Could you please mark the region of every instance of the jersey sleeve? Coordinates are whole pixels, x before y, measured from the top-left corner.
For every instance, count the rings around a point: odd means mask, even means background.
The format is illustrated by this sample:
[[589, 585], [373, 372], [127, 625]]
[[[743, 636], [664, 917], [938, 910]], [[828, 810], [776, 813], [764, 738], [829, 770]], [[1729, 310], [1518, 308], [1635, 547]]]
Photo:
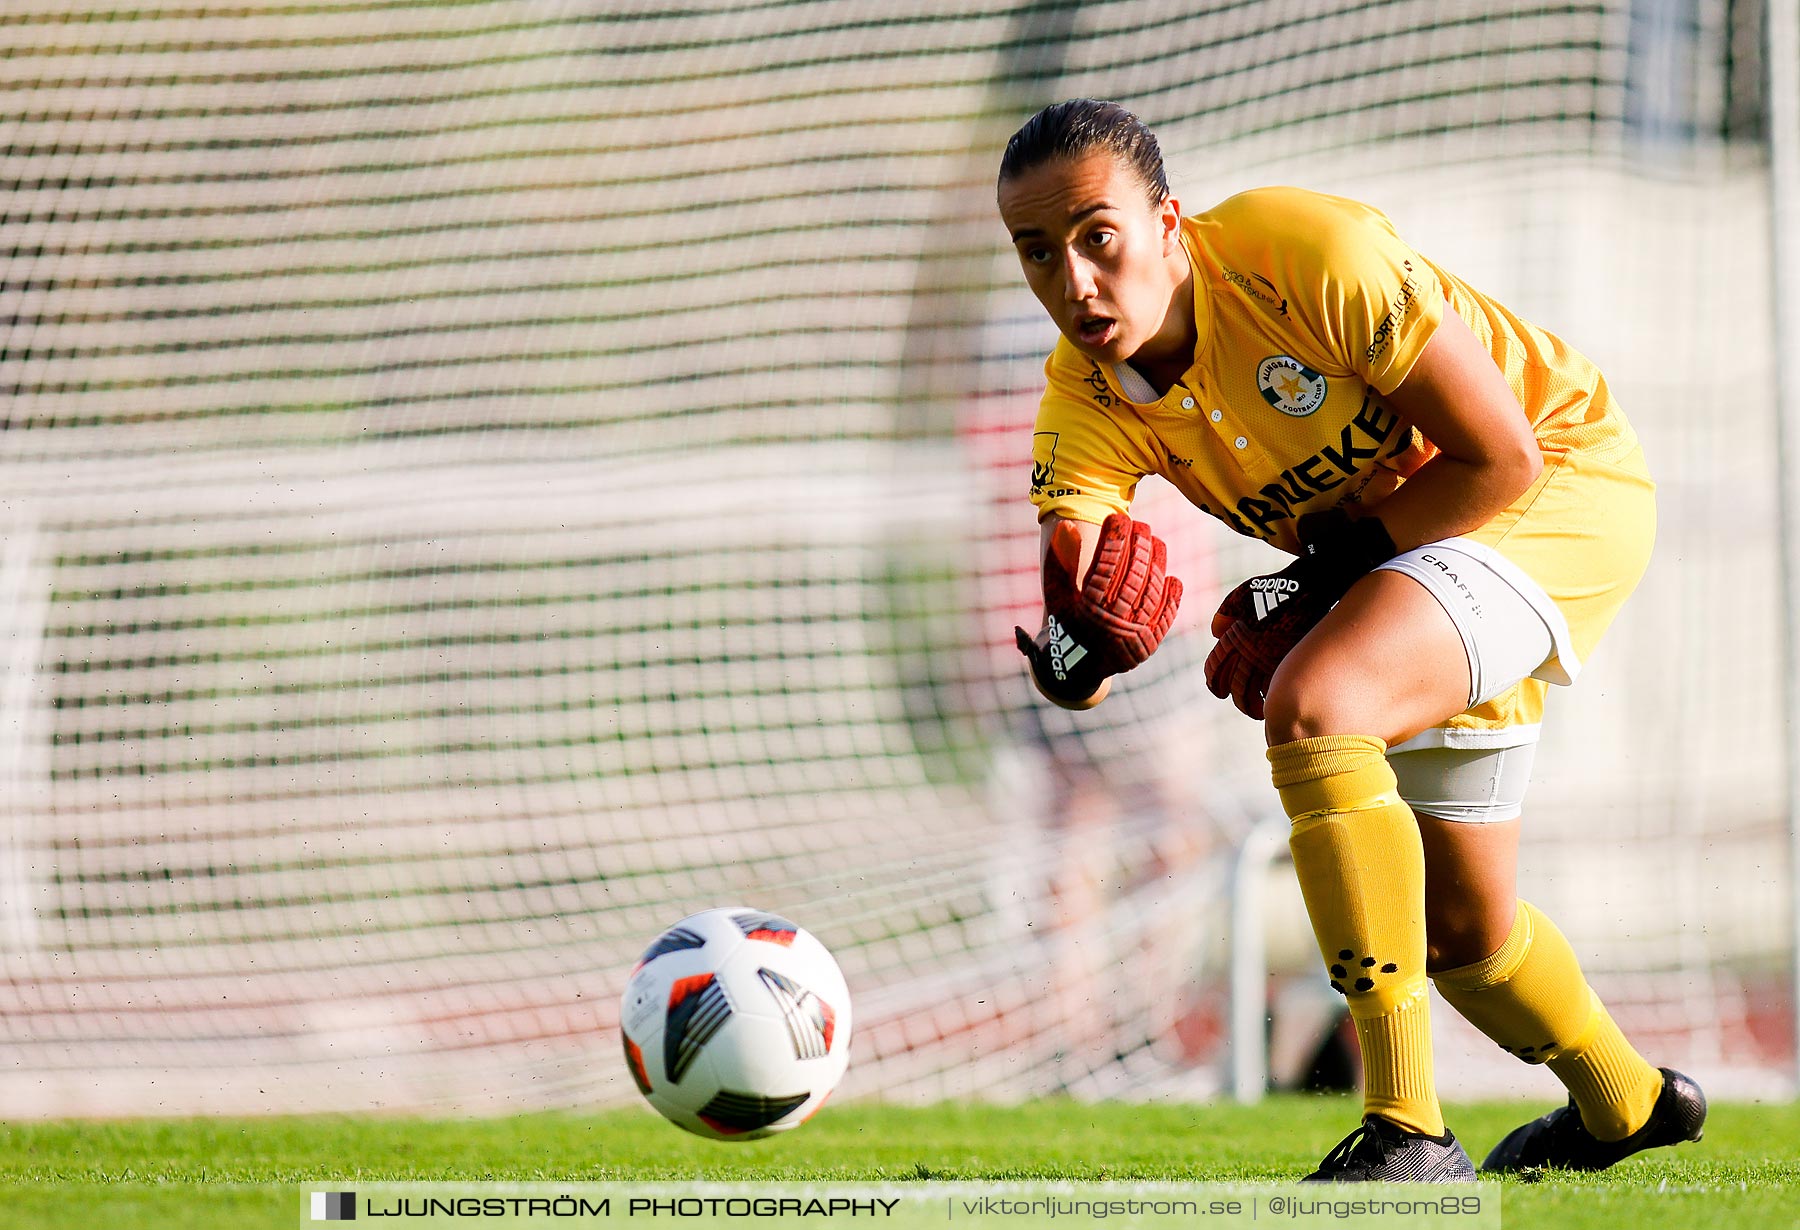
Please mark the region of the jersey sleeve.
[[1052, 514], [1083, 522], [1101, 523], [1111, 513], [1128, 511], [1143, 473], [1128, 460], [1132, 447], [1121, 426], [1105, 414], [1059, 395], [1053, 387], [1043, 398], [1033, 433], [1030, 497], [1041, 522]]
[[1269, 237], [1292, 279], [1300, 322], [1330, 359], [1361, 378], [1380, 394], [1390, 393], [1404, 381], [1444, 317], [1445, 293], [1435, 269], [1401, 238], [1387, 217], [1378, 210], [1346, 199], [1289, 189], [1276, 191], [1262, 219], [1281, 233]]

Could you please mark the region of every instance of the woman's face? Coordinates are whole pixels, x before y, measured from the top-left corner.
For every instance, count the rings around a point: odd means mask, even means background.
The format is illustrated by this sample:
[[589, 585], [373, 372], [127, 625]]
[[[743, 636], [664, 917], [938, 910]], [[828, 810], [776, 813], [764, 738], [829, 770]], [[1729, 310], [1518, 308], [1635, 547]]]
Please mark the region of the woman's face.
[[1000, 184], [997, 201], [1030, 287], [1068, 341], [1089, 357], [1112, 364], [1127, 360], [1166, 329], [1173, 291], [1187, 277], [1184, 253], [1177, 267], [1171, 258], [1179, 253], [1179, 209], [1173, 197], [1156, 206], [1149, 204], [1145, 187], [1129, 165], [1103, 150], [1074, 160], [1044, 163]]

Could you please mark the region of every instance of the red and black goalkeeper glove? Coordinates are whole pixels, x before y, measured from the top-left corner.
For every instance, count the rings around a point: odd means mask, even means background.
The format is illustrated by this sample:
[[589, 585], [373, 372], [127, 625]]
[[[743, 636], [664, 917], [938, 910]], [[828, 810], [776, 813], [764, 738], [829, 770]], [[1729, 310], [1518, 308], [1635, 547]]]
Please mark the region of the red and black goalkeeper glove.
[[1398, 553], [1389, 533], [1377, 518], [1351, 519], [1341, 508], [1302, 516], [1295, 527], [1303, 549], [1296, 561], [1279, 572], [1250, 578], [1227, 595], [1212, 619], [1212, 633], [1219, 638], [1204, 666], [1208, 688], [1216, 697], [1229, 698], [1244, 714], [1261, 721], [1265, 696], [1275, 668], [1357, 580]]
[[1133, 669], [1151, 656], [1172, 624], [1182, 595], [1182, 582], [1166, 575], [1166, 546], [1146, 525], [1117, 512], [1103, 521], [1093, 561], [1078, 589], [1075, 579], [1081, 544], [1078, 529], [1066, 520], [1055, 527], [1043, 565], [1043, 587], [1047, 617], [1046, 626], [1035, 638], [1016, 626], [1016, 641], [1041, 691], [1059, 702], [1077, 706], [1093, 697], [1107, 677]]

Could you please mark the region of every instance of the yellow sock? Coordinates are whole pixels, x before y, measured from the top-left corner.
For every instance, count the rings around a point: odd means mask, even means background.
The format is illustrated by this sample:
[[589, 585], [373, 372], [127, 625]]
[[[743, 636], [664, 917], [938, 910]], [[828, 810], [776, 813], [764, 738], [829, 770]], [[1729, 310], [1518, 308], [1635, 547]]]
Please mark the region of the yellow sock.
[[1441, 995], [1468, 1020], [1507, 1051], [1530, 1064], [1546, 1063], [1570, 1091], [1587, 1129], [1601, 1140], [1620, 1140], [1645, 1124], [1662, 1087], [1662, 1075], [1632, 1048], [1583, 977], [1573, 948], [1550, 920], [1528, 902], [1520, 901], [1512, 930], [1500, 948], [1484, 960], [1433, 976]]
[[1325, 736], [1269, 748], [1274, 783], [1291, 820], [1290, 847], [1302, 893], [1334, 987], [1344, 993], [1358, 1033], [1365, 1070], [1364, 1113], [1379, 1114], [1413, 1131], [1441, 1136], [1445, 1128], [1434, 1085], [1425, 967], [1424, 864], [1422, 844], [1413, 813], [1401, 799], [1381, 739], [1358, 736]]

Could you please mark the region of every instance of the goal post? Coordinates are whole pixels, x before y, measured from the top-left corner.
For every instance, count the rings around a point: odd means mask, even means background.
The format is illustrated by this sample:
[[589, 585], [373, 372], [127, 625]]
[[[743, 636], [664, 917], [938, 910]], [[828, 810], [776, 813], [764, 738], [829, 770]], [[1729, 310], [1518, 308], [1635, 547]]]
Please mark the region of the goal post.
[[[1560, 922], [1627, 1033], [1725, 1095], [1793, 1087], [1795, 962], [1784, 647], [1776, 390], [1791, 404], [1788, 231], [1794, 80], [1766, 61], [1754, 4], [1697, 0], [1692, 23], [1656, 24], [1623, 0], [1561, 5], [1120, 0], [713, 0], [682, 6], [554, 0], [337, 0], [224, 7], [21, 0], [0, 17], [0, 384], [8, 395], [0, 451], [0, 1094], [13, 1115], [581, 1108], [635, 1099], [616, 1041], [617, 994], [643, 942], [687, 912], [740, 901], [792, 916], [834, 949], [857, 999], [858, 1035], [842, 1097], [1200, 1097], [1253, 1089], [1228, 1046], [1315, 969], [1279, 863], [1257, 882], [1255, 853], [1279, 855], [1259, 731], [1198, 685], [1211, 604], [1270, 557], [1148, 481], [1138, 509], [1167, 540], [1188, 604], [1164, 649], [1088, 716], [1042, 707], [1024, 683], [1010, 629], [1039, 615], [1028, 441], [1052, 327], [1024, 288], [991, 207], [1000, 141], [1038, 105], [1075, 94], [1119, 98], [1155, 126], [1187, 208], [1274, 181], [1367, 198], [1435, 259], [1594, 356], [1643, 437], [1661, 488], [1662, 534], [1648, 580], [1576, 687], [1554, 696], [1525, 830], [1524, 890]], [[1443, 1012], [1437, 1056], [1448, 1094], [1552, 1092]], [[1265, 935], [1269, 970], [1233, 955], [1234, 922]]]
[[[1769, 230], [1772, 254], [1778, 454], [1781, 474], [1793, 474], [1800, 465], [1800, 6], [1779, 1], [1769, 4], [1765, 21], [1768, 72]], [[1790, 482], [1779, 484], [1783, 632], [1783, 709], [1788, 715], [1800, 711], [1800, 494]], [[1800, 885], [1800, 732], [1800, 723], [1786, 722], [1785, 776], [1790, 873]], [[1792, 1035], [1794, 1071], [1800, 1083], [1800, 899], [1790, 900], [1791, 956], [1797, 1023]]]

